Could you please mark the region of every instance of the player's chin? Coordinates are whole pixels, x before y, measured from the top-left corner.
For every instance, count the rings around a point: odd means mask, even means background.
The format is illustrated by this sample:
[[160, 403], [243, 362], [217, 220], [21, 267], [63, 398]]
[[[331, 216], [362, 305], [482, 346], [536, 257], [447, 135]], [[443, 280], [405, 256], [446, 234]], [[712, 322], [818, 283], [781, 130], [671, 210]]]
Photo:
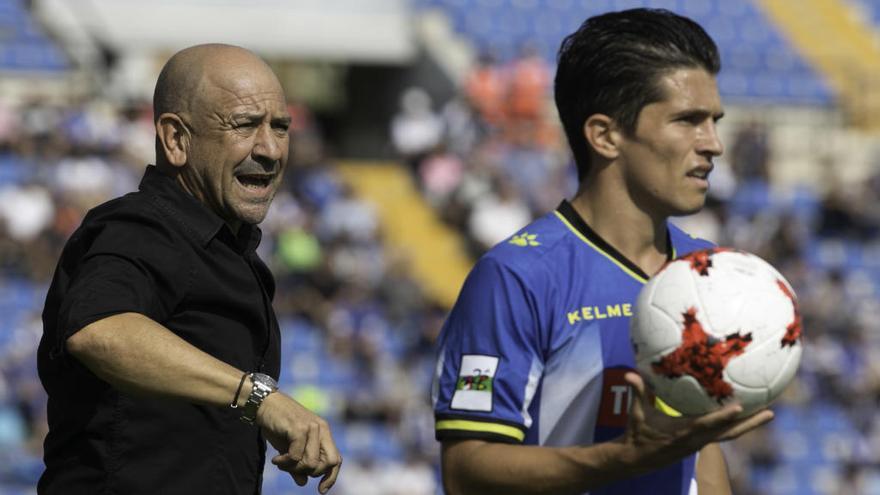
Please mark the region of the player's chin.
[[706, 203], [706, 194], [703, 192], [696, 192], [680, 198], [679, 199], [674, 206], [675, 212], [671, 216], [685, 216], [697, 213], [702, 210]]
[[685, 204], [677, 204], [671, 207], [668, 212], [666, 216], [671, 217], [678, 217], [691, 215], [697, 213], [702, 210], [706, 202], [704, 201], [698, 203], [696, 202]]
[[686, 216], [690, 215], [695, 214], [702, 210], [706, 202], [702, 202], [699, 206], [695, 206], [683, 209], [682, 212], [675, 216]]

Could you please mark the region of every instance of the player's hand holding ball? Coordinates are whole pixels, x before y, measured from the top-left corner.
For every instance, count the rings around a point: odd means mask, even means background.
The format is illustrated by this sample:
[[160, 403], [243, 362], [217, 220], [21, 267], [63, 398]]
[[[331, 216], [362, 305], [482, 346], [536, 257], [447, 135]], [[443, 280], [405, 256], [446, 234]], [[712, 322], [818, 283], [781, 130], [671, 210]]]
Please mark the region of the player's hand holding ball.
[[739, 404], [729, 404], [704, 415], [672, 417], [654, 407], [654, 396], [647, 391], [644, 382], [636, 372], [629, 372], [624, 375], [635, 395], [629, 414], [627, 427], [623, 435], [615, 441], [621, 446], [620, 461], [629, 468], [629, 476], [641, 475], [663, 467], [675, 461], [700, 450], [708, 444], [733, 439], [762, 425], [773, 419], [773, 413], [766, 408], [746, 417], [741, 417], [743, 410]]
[[[765, 407], [779, 395], [794, 376], [802, 354], [801, 321], [794, 293], [787, 281], [771, 266], [754, 255], [726, 248], [714, 248], [695, 252], [670, 262], [647, 283], [640, 293], [631, 324], [631, 335], [639, 373], [629, 372], [624, 376], [634, 392], [627, 428], [621, 439], [623, 462], [634, 470], [633, 474], [643, 474], [699, 450], [707, 444], [733, 439], [770, 421], [774, 414]], [[683, 415], [675, 417], [656, 409], [654, 395]], [[652, 387], [649, 392], [643, 379]]]

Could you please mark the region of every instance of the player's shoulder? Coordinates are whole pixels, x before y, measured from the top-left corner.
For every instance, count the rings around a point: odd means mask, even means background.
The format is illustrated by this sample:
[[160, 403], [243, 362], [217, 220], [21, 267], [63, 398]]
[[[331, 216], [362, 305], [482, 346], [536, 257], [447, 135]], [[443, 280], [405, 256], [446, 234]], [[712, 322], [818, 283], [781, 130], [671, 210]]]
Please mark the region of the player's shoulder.
[[695, 236], [687, 232], [675, 225], [671, 222], [667, 222], [670, 239], [674, 248], [676, 256], [682, 256], [694, 251], [710, 248], [716, 245], [712, 242]]
[[543, 265], [548, 256], [553, 256], [560, 248], [567, 234], [564, 225], [558, 218], [555, 212], [550, 212], [533, 221], [493, 247], [481, 258], [481, 262], [502, 266], [506, 268], [523, 274], [535, 272], [537, 268]]

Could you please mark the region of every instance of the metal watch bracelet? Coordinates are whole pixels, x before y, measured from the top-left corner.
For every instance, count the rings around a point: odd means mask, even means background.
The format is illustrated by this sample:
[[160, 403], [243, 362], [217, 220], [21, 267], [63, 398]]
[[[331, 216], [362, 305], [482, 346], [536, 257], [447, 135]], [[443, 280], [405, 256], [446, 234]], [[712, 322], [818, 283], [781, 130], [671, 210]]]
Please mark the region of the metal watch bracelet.
[[277, 390], [277, 382], [271, 377], [265, 374], [259, 373], [250, 373], [249, 376], [253, 382], [253, 386], [245, 404], [244, 403], [242, 414], [239, 419], [246, 424], [254, 424], [256, 420], [257, 412], [262, 403], [268, 395]]

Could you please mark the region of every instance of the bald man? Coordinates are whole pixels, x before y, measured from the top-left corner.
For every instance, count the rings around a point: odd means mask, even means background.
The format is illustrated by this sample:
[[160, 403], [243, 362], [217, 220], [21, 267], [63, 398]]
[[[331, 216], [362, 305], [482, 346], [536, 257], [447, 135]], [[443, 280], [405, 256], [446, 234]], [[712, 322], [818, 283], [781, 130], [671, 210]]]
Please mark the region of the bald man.
[[261, 238], [257, 223], [263, 221], [287, 165], [289, 118], [281, 85], [269, 67], [250, 51], [227, 45], [199, 45], [174, 54], [162, 70], [155, 89], [156, 166], [148, 166], [138, 190], [92, 209], [63, 250], [45, 305], [38, 366], [41, 380], [49, 395], [49, 433], [45, 442], [45, 471], [38, 485], [39, 494], [228, 494], [260, 494], [267, 439], [279, 453], [271, 461], [303, 486], [310, 477], [321, 477], [318, 489], [324, 494], [335, 482], [342, 461], [326, 422], [277, 389], [280, 361], [280, 332], [271, 304], [274, 291], [273, 276], [254, 251]]

